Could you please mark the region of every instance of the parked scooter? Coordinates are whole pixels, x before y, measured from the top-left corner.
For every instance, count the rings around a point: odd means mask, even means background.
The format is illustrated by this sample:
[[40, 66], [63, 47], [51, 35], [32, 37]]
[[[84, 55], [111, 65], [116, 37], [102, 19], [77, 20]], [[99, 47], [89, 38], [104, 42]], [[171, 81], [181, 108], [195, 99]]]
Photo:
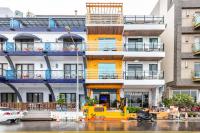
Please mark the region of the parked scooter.
[[155, 120], [155, 118], [153, 114], [149, 113], [149, 111], [139, 111], [137, 114], [137, 121], [141, 122], [140, 121], [148, 120], [152, 122], [156, 121]]

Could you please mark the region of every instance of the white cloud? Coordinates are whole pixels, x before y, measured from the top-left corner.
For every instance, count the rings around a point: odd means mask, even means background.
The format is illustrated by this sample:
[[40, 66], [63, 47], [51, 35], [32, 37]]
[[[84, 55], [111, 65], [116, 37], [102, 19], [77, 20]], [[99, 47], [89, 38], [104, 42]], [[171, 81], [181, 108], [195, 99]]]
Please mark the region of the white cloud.
[[12, 9], [13, 11], [18, 10], [19, 10], [25, 13], [28, 11], [38, 15], [41, 14], [45, 14], [45, 15], [49, 14], [54, 15], [67, 15], [74, 14], [74, 10], [78, 10], [78, 14], [85, 14], [86, 12], [86, 7], [85, 3], [88, 2], [123, 2], [124, 4], [124, 14], [129, 15], [146, 15], [150, 14], [151, 11], [155, 5], [158, 0], [108, 0], [110, 1], [106, 0], [0, 0], [0, 7], [8, 7]]

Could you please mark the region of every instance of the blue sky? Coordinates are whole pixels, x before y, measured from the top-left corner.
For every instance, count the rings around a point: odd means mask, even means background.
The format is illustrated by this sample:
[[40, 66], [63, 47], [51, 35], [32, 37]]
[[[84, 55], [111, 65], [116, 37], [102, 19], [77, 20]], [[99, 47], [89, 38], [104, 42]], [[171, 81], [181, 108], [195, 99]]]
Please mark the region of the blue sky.
[[78, 10], [78, 14], [80, 14], [82, 15], [86, 13], [85, 3], [88, 2], [123, 2], [124, 4], [124, 14], [129, 15], [146, 15], [150, 14], [151, 11], [158, 0], [0, 0], [0, 7], [8, 7], [12, 9], [13, 11], [15, 10], [19, 10], [25, 13], [28, 11], [38, 15], [38, 14], [42, 14], [47, 15], [47, 14], [56, 15], [65, 15], [74, 14], [74, 10]]

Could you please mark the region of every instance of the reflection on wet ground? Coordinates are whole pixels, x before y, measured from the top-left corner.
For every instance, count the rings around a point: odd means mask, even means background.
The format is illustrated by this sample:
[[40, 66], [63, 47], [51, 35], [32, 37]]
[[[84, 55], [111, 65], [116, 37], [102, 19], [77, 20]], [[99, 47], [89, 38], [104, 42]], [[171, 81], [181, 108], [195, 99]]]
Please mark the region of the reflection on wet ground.
[[21, 122], [18, 124], [14, 124], [10, 125], [6, 124], [1, 124], [0, 127], [0, 133], [6, 132], [19, 131], [200, 131], [200, 121], [195, 120], [197, 121], [189, 121], [191, 122], [185, 121], [167, 121], [147, 122], [127, 121], [122, 121], [96, 122], [54, 122], [56, 121], [51, 122], [47, 121], [35, 122]]

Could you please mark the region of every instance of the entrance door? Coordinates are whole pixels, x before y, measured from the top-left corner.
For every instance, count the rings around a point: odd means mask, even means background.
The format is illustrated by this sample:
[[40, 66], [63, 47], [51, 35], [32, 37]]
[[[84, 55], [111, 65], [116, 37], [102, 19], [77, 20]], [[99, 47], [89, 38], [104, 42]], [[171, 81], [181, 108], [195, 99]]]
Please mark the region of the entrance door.
[[110, 107], [110, 95], [108, 94], [100, 94], [99, 99], [99, 104], [102, 104], [106, 106], [106, 107]]

